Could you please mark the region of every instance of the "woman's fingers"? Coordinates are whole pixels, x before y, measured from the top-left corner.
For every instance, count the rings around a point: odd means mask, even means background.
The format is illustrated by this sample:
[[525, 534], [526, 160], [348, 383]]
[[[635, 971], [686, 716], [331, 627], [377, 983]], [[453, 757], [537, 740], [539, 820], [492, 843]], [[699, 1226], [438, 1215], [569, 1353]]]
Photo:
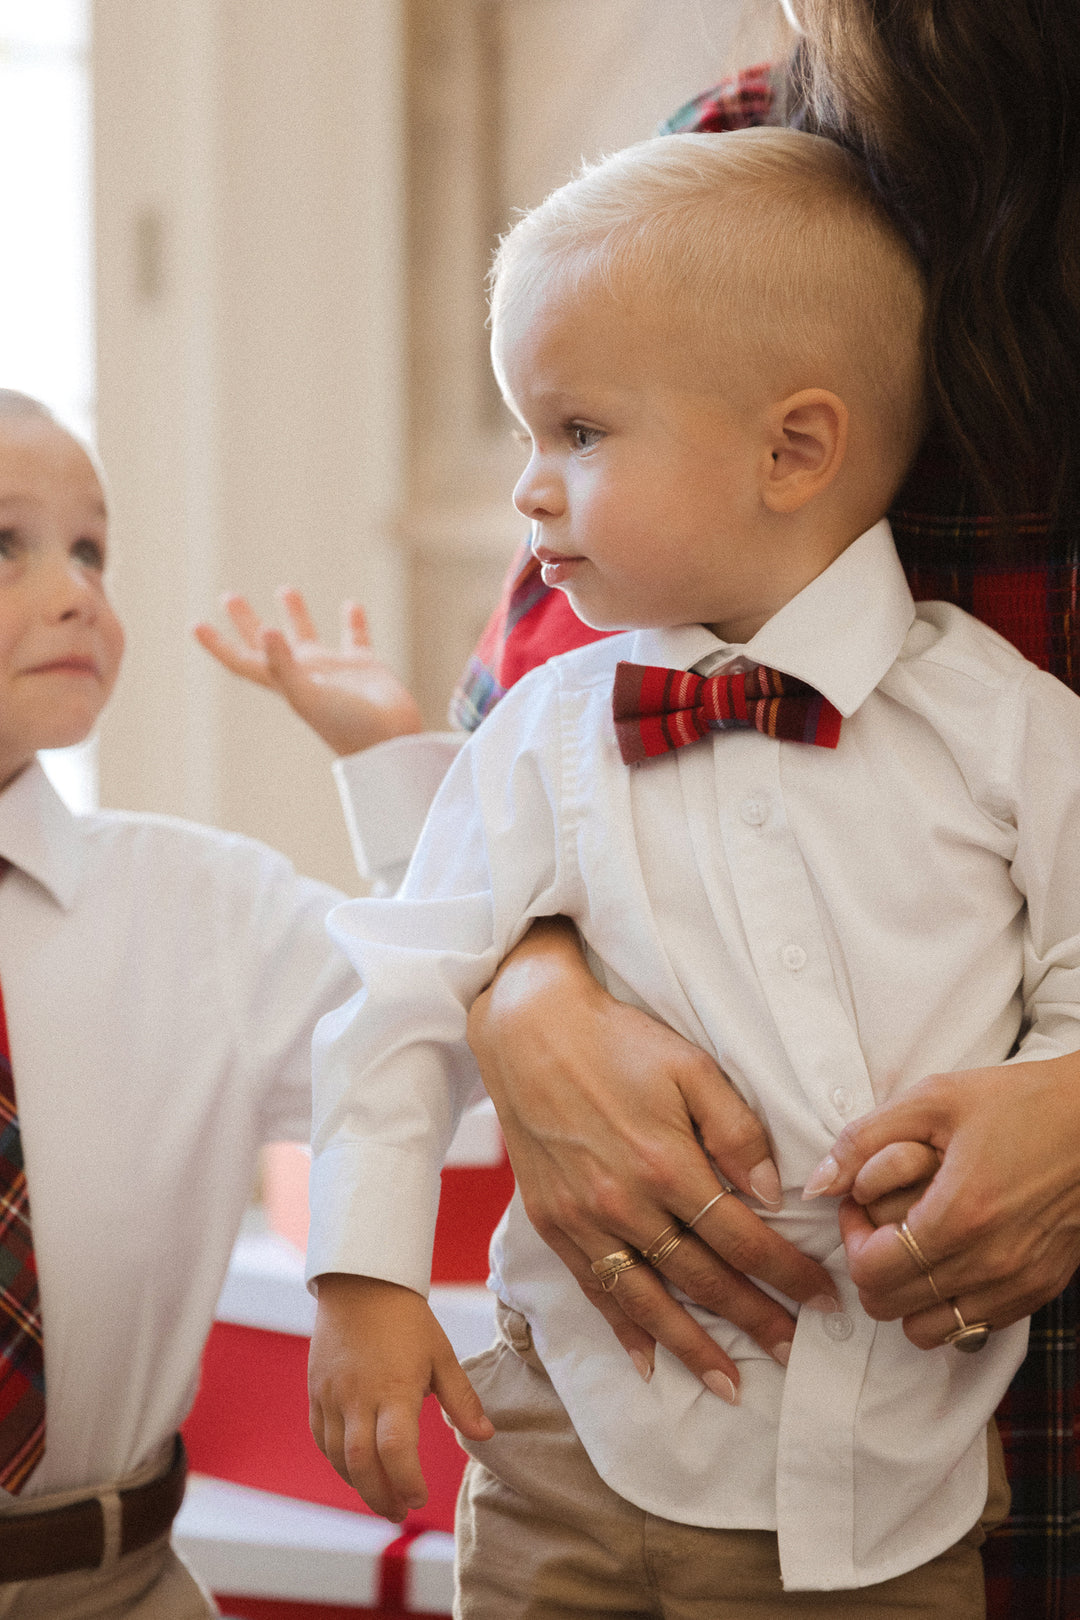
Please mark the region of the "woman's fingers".
[[[719, 1272], [705, 1272], [700, 1262], [707, 1262], [710, 1251], [724, 1261], [734, 1272], [763, 1281], [791, 1299], [818, 1308], [833, 1308], [837, 1300], [835, 1285], [825, 1268], [797, 1250], [734, 1195], [725, 1195], [695, 1222], [694, 1232], [701, 1242], [689, 1242], [674, 1251], [664, 1271], [698, 1303], [715, 1310], [708, 1298], [700, 1298], [700, 1289], [722, 1284]], [[688, 1261], [694, 1264], [694, 1274], [686, 1275]], [[687, 1219], [694, 1219], [695, 1210], [686, 1210]], [[825, 1299], [834, 1303], [825, 1307]]]
[[[770, 1209], [779, 1208], [782, 1201], [782, 1189], [768, 1137], [760, 1121], [709, 1057], [703, 1053], [684, 1059], [679, 1076], [679, 1086], [689, 1116], [695, 1123], [703, 1146], [722, 1174], [742, 1191], [753, 1196]], [[724, 1083], [717, 1084], [718, 1073]]]

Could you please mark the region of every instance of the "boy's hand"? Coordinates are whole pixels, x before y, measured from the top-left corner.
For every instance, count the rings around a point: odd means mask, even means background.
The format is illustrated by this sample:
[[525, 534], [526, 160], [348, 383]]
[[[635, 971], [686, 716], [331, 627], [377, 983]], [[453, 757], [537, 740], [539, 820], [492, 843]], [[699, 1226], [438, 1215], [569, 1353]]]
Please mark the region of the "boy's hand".
[[222, 602], [242, 645], [234, 644], [206, 622], [194, 627], [195, 638], [224, 667], [240, 677], [279, 693], [339, 756], [354, 753], [395, 737], [422, 731], [423, 723], [417, 703], [405, 686], [372, 652], [364, 612], [357, 602], [343, 603], [341, 646], [337, 652], [321, 644], [301, 591], [284, 587], [277, 593], [287, 619], [288, 632], [264, 625], [244, 596], [227, 595]]
[[318, 1278], [318, 1309], [309, 1362], [309, 1420], [313, 1436], [338, 1473], [355, 1488], [374, 1511], [396, 1522], [426, 1503], [427, 1493], [418, 1457], [419, 1409], [427, 1393], [435, 1392], [449, 1420], [470, 1440], [489, 1440], [495, 1432], [428, 1304], [411, 1289], [373, 1278], [331, 1273]]

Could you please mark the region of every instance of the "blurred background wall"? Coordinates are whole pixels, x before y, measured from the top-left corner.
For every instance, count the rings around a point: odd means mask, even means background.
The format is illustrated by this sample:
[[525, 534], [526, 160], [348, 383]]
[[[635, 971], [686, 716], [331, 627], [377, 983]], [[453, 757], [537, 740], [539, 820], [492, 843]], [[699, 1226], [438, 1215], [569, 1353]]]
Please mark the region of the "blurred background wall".
[[[278, 583], [302, 585], [325, 633], [336, 635], [338, 601], [351, 593], [367, 603], [377, 647], [417, 687], [430, 723], [441, 727], [449, 691], [489, 611], [522, 525], [508, 500], [522, 453], [512, 442], [487, 368], [483, 281], [492, 242], [513, 208], [535, 202], [582, 159], [649, 134], [661, 118], [733, 65], [768, 58], [786, 46], [776, 0], [183, 0], [0, 0], [0, 46], [21, 12], [76, 27], [67, 71], [84, 73], [67, 140], [86, 144], [88, 229], [54, 249], [83, 291], [88, 320], [86, 380], [51, 402], [95, 432], [108, 473], [114, 532], [114, 593], [130, 632], [126, 671], [100, 735], [100, 802], [176, 813], [248, 832], [285, 849], [302, 868], [348, 888], [356, 886], [324, 747], [269, 696], [231, 682], [190, 639], [190, 623], [215, 614], [221, 591], [241, 588], [269, 615]], [[16, 365], [19, 298], [0, 306], [0, 381], [32, 386]], [[18, 118], [8, 133], [20, 165]]]

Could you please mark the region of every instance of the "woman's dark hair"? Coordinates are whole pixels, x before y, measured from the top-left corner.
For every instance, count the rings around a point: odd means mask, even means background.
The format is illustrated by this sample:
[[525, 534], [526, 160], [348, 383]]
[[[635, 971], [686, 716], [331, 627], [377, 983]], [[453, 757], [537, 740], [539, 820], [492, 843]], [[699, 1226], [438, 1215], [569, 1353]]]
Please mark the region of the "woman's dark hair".
[[884, 203], [915, 248], [927, 273], [930, 405], [996, 512], [1054, 509], [1064, 489], [1080, 490], [1080, 7], [1075, 0], [800, 0], [805, 33], [795, 64], [808, 124], [863, 156]]

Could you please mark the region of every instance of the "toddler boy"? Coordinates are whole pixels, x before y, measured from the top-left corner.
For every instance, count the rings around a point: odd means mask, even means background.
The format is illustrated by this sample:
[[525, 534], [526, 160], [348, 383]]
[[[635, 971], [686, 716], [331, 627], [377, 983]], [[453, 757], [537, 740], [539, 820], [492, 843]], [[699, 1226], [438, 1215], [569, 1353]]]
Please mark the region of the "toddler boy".
[[169, 1528], [183, 1492], [184, 1464], [176, 1433], [194, 1394], [203, 1347], [263, 1141], [309, 1134], [310, 1039], [317, 1017], [344, 997], [352, 975], [325, 935], [325, 914], [341, 895], [296, 874], [284, 858], [250, 840], [152, 815], [72, 815], [52, 790], [34, 752], [83, 740], [108, 699], [119, 668], [124, 636], [105, 589], [107, 518], [101, 483], [87, 452], [35, 400], [0, 391], [0, 1187], [0, 1613], [8, 1620], [71, 1620], [88, 1615], [193, 1620], [217, 1611], [169, 1546]]
[[[310, 1274], [319, 1284], [311, 1391], [315, 1437], [373, 1505], [397, 1517], [424, 1498], [415, 1455], [416, 1409], [433, 1388], [472, 1451], [459, 1515], [462, 1616], [600, 1614], [721, 1617], [840, 1614], [981, 1615], [980, 1520], [1001, 1511], [997, 1466], [988, 1475], [986, 1426], [1026, 1346], [1025, 1324], [991, 1333], [943, 1305], [942, 1346], [926, 1353], [863, 1313], [845, 1268], [835, 1203], [803, 1201], [805, 1183], [844, 1123], [925, 1074], [1074, 1049], [1080, 985], [1080, 703], [960, 610], [913, 602], [883, 517], [922, 432], [922, 286], [910, 252], [877, 207], [855, 162], [829, 142], [784, 129], [646, 142], [588, 171], [518, 223], [500, 249], [492, 288], [493, 359], [503, 392], [532, 449], [515, 494], [545, 574], [591, 626], [631, 631], [554, 660], [520, 682], [488, 717], [452, 767], [398, 898], [343, 907], [332, 927], [361, 972], [365, 989], [318, 1032]], [[768, 1125], [785, 1196], [766, 1220], [832, 1273], [842, 1309], [799, 1312], [792, 1346], [772, 1359], [732, 1325], [693, 1311], [729, 1357], [730, 1380], [710, 1391], [663, 1351], [646, 1384], [514, 1200], [492, 1245], [503, 1340], [470, 1366], [486, 1415], [424, 1304], [441, 1157], [473, 1080], [464, 1039], [467, 1008], [535, 916], [573, 918], [604, 984], [711, 1052]], [[644, 1250], [591, 1256], [606, 1287], [643, 1262], [660, 1267], [707, 1211], [689, 1207]]]

